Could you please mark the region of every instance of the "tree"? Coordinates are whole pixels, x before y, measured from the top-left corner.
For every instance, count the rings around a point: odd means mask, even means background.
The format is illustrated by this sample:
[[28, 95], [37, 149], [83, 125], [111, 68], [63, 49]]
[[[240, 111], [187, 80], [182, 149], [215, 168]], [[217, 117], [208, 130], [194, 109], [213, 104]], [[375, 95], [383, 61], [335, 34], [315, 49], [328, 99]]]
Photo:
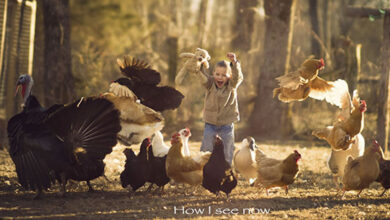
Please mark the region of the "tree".
[[290, 56], [294, 12], [296, 0], [264, 0], [264, 7], [267, 18], [265, 22], [266, 26], [263, 61], [260, 69], [261, 73], [258, 82], [258, 94], [255, 100], [255, 105], [250, 120], [251, 133], [262, 138], [279, 138], [288, 134], [291, 128], [291, 122], [288, 116], [288, 105], [272, 98], [272, 90], [278, 86], [274, 78], [288, 71], [288, 67]]
[[237, 49], [243, 51], [247, 51], [251, 49], [251, 41], [254, 30], [254, 24], [255, 8], [258, 4], [258, 0], [235, 0], [235, 13], [236, 21], [233, 28], [233, 32], [235, 35], [232, 41], [232, 48]]
[[44, 0], [42, 6], [43, 6], [44, 22], [45, 27], [44, 34], [44, 54], [45, 58], [44, 63], [45, 71], [45, 102], [47, 106], [55, 103], [66, 103], [75, 98], [74, 81], [71, 70], [71, 58], [70, 35], [69, 8], [69, 0]]
[[321, 50], [320, 45], [316, 37], [318, 38], [320, 36], [319, 31], [319, 26], [317, 8], [317, 0], [309, 0], [309, 12], [311, 25], [312, 31], [311, 48], [312, 52], [316, 58], [320, 57], [321, 55]]

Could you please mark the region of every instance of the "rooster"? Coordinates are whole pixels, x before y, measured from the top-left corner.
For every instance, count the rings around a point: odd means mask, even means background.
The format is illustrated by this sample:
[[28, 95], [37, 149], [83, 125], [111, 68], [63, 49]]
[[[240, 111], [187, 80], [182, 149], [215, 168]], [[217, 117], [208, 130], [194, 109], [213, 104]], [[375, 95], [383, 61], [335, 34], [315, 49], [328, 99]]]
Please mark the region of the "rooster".
[[180, 92], [173, 88], [168, 86], [156, 86], [160, 83], [161, 79], [160, 73], [150, 67], [148, 63], [128, 56], [125, 56], [123, 60], [117, 59], [117, 62], [123, 75], [126, 77], [124, 78], [120, 78], [113, 82], [127, 87], [139, 98], [141, 103], [146, 106], [156, 111], [161, 112], [165, 110], [171, 109], [175, 109], [179, 107], [184, 97]]
[[283, 187], [287, 195], [288, 191], [288, 186], [294, 182], [299, 170], [298, 167], [298, 161], [302, 158], [298, 151], [294, 150], [295, 151], [283, 160], [279, 160], [267, 157], [264, 153], [260, 151], [256, 151], [256, 159], [258, 168], [257, 172], [258, 172], [257, 178], [254, 183], [255, 187], [260, 184], [266, 189], [266, 193], [268, 197], [268, 189], [275, 187]]
[[215, 138], [215, 141], [212, 154], [211, 154], [210, 158], [203, 168], [203, 175], [202, 186], [211, 192], [218, 195], [220, 190], [224, 192], [228, 198], [230, 192], [235, 188], [237, 184], [237, 180], [233, 173], [232, 169], [229, 163], [225, 161], [224, 150], [224, 146], [221, 138], [217, 135]]
[[233, 157], [233, 163], [236, 171], [238, 171], [245, 179], [249, 180], [249, 183], [252, 184], [256, 178], [257, 176], [256, 154], [256, 151], [259, 150], [257, 146], [253, 137], [247, 137], [242, 141], [241, 146], [235, 153]]
[[324, 99], [328, 102], [335, 105], [339, 106], [338, 99], [339, 99], [338, 88], [339, 80], [334, 82], [329, 82], [323, 79], [318, 76], [319, 70], [323, 69], [325, 65], [323, 59], [306, 59], [303, 63], [299, 69], [293, 72], [288, 73], [282, 76], [277, 77], [276, 79], [279, 83], [280, 87], [273, 90], [273, 97], [277, 96], [279, 100], [283, 102], [302, 101], [309, 97], [320, 100]]
[[24, 74], [19, 77], [17, 83], [17, 91], [21, 86], [24, 103], [23, 111], [10, 119], [7, 128], [10, 147], [9, 153], [15, 165], [19, 182], [25, 189], [36, 190], [35, 200], [40, 198], [43, 190], [50, 188], [56, 178], [61, 184], [61, 194], [65, 197], [67, 180], [87, 181], [90, 191], [94, 190], [88, 181], [103, 175], [104, 171], [103, 158], [110, 153], [117, 142], [117, 134], [120, 130], [119, 113], [111, 102], [101, 98], [83, 98], [67, 105], [55, 105], [47, 109], [42, 107], [35, 96], [31, 95], [33, 80], [31, 76]]
[[350, 148], [346, 150], [336, 151], [332, 149], [331, 152], [330, 156], [327, 162], [327, 164], [329, 168], [333, 175], [333, 180], [337, 187], [339, 187], [339, 182], [340, 178], [342, 178], [344, 174], [344, 168], [347, 163], [347, 159], [350, 155], [352, 158], [356, 158], [363, 155], [365, 146], [365, 142], [363, 137], [360, 133], [356, 137], [356, 141], [352, 144]]
[[358, 198], [363, 189], [368, 188], [371, 183], [377, 180], [380, 171], [379, 164], [380, 155], [381, 153], [379, 144], [374, 139], [372, 146], [366, 149], [363, 155], [354, 159], [352, 157], [348, 157], [347, 163], [344, 169], [344, 175], [342, 179], [343, 186], [343, 190], [342, 197], [344, 197], [345, 191], [356, 190], [360, 192], [357, 194]]
[[176, 182], [181, 183], [185, 183], [191, 185], [199, 185], [202, 183], [203, 175], [203, 168], [209, 159], [211, 154], [210, 152], [205, 153], [202, 157], [198, 157], [196, 161], [193, 157], [183, 156], [182, 152], [183, 144], [179, 133], [175, 133], [172, 137], [171, 142], [171, 147], [169, 150], [166, 161], [166, 168], [167, 176], [172, 179]]
[[360, 100], [357, 90], [353, 91], [353, 97], [352, 102], [348, 91], [348, 87], [344, 88], [344, 92], [341, 98], [341, 112], [338, 116], [333, 126], [329, 126], [326, 128], [313, 131], [312, 134], [317, 137], [325, 140], [331, 145], [332, 149], [337, 150], [347, 150], [356, 139], [355, 136], [360, 133], [361, 133], [364, 127], [364, 114], [367, 109], [366, 103], [364, 100]]
[[383, 151], [382, 151], [381, 147], [379, 147], [380, 153], [379, 165], [380, 171], [377, 179], [375, 180], [378, 182], [383, 186], [384, 190], [381, 194], [380, 196], [383, 196], [385, 193], [390, 187], [390, 160], [386, 160], [384, 157]]
[[[125, 149], [124, 152], [126, 159], [125, 168], [120, 175], [121, 184], [123, 188], [126, 188], [129, 184], [134, 192], [145, 184], [148, 178], [149, 171], [148, 168], [148, 149], [150, 146], [151, 142], [149, 138], [145, 138], [140, 146], [140, 150], [137, 156], [134, 153], [132, 149]], [[147, 191], [151, 190], [149, 188]]]
[[123, 86], [117, 83], [111, 83], [110, 88], [108, 93], [105, 93], [101, 96], [107, 99], [114, 103], [115, 107], [121, 112], [120, 116], [121, 124], [122, 128], [118, 135], [118, 140], [123, 144], [127, 146], [140, 143], [144, 139], [151, 136], [153, 133], [162, 129], [164, 125], [164, 119], [161, 113], [157, 112], [150, 108], [139, 103], [137, 98], [134, 93], [125, 86]]

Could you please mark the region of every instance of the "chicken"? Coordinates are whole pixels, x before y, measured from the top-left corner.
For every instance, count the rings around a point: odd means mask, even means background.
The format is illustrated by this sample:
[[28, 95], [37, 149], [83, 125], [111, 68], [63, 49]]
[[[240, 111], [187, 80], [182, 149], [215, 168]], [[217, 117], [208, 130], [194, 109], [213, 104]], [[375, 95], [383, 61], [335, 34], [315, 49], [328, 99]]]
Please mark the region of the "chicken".
[[117, 83], [111, 83], [110, 88], [108, 93], [105, 93], [101, 96], [107, 99], [114, 103], [115, 107], [120, 111], [120, 115], [121, 125], [122, 128], [118, 135], [118, 140], [123, 144], [127, 146], [140, 143], [144, 139], [151, 136], [153, 133], [162, 129], [164, 125], [164, 119], [161, 113], [157, 112], [152, 109], [141, 104], [137, 100], [137, 98], [132, 91], [128, 89], [128, 88]]
[[195, 151], [190, 151], [189, 144], [189, 137], [191, 137], [191, 132], [189, 128], [184, 128], [179, 131], [179, 134], [183, 144], [182, 152], [183, 156], [187, 156], [187, 157], [191, 156], [194, 160], [200, 162], [204, 156], [209, 154], [212, 152], [204, 152], [200, 151], [194, 152]]
[[169, 150], [169, 147], [165, 145], [162, 134], [158, 130], [152, 140], [152, 144], [148, 151], [148, 172], [149, 172], [147, 181], [151, 183], [151, 187], [154, 183], [155, 184], [160, 187], [161, 192], [163, 192], [164, 188], [164, 187], [170, 180], [166, 173], [166, 167], [165, 167], [167, 155]]
[[220, 190], [224, 192], [228, 198], [230, 192], [235, 188], [237, 184], [237, 180], [233, 173], [232, 169], [229, 163], [225, 161], [224, 150], [224, 146], [221, 138], [217, 134], [215, 141], [212, 154], [211, 154], [210, 158], [203, 168], [203, 175], [202, 186], [211, 192], [218, 195]]
[[116, 143], [117, 134], [120, 130], [119, 113], [112, 103], [102, 98], [83, 98], [67, 105], [55, 105], [47, 109], [42, 107], [35, 96], [31, 95], [33, 80], [31, 76], [25, 74], [18, 77], [17, 87], [22, 87], [22, 94], [24, 102], [23, 111], [9, 119], [7, 129], [10, 146], [9, 153], [15, 165], [19, 182], [24, 188], [37, 191], [35, 198], [39, 198], [43, 190], [50, 188], [56, 178], [61, 184], [61, 194], [65, 197], [66, 189], [66, 184], [69, 179], [80, 181], [87, 181], [90, 191], [94, 190], [88, 181], [103, 175], [105, 166], [103, 162], [104, 157], [111, 152]]
[[255, 187], [260, 184], [266, 189], [266, 193], [268, 196], [268, 189], [275, 187], [281, 187], [285, 188], [286, 195], [288, 192], [288, 186], [294, 182], [299, 170], [298, 167], [298, 161], [302, 158], [298, 151], [294, 150], [295, 151], [283, 160], [279, 160], [267, 157], [264, 153], [260, 151], [256, 151], [256, 160], [258, 168], [257, 171], [257, 178], [254, 183]]
[[251, 185], [257, 177], [256, 151], [257, 150], [259, 150], [257, 146], [253, 137], [246, 137], [242, 142], [240, 147], [235, 153], [233, 157], [233, 163], [235, 170], [241, 174], [244, 178], [248, 180]]
[[184, 128], [179, 131], [180, 137], [181, 138], [183, 143], [183, 147], [182, 154], [185, 156], [189, 156], [191, 155], [188, 143], [189, 141], [189, 137], [191, 137], [191, 132], [189, 128]]
[[383, 152], [380, 146], [379, 148], [380, 152], [379, 167], [380, 169], [378, 177], [376, 180], [378, 182], [384, 187], [384, 191], [382, 192], [380, 196], [383, 196], [385, 193], [390, 187], [390, 160], [385, 160]]
[[116, 59], [122, 73], [126, 78], [120, 78], [113, 82], [115, 82], [127, 87], [139, 98], [141, 103], [146, 106], [156, 111], [161, 112], [165, 110], [171, 109], [175, 109], [179, 107], [184, 97], [180, 92], [173, 88], [168, 86], [156, 86], [160, 83], [161, 79], [160, 73], [150, 67], [148, 63], [125, 55], [123, 61]]
[[148, 157], [147, 153], [151, 143], [149, 138], [145, 138], [140, 146], [140, 150], [137, 156], [134, 153], [132, 149], [125, 149], [124, 152], [126, 159], [125, 168], [120, 175], [121, 184], [123, 188], [126, 188], [129, 184], [134, 192], [145, 184], [149, 176], [148, 177], [149, 172], [148, 168]]
[[363, 137], [360, 133], [356, 136], [356, 140], [353, 144], [352, 142], [351, 148], [344, 150], [339, 151], [331, 150], [331, 153], [327, 163], [328, 166], [333, 175], [333, 179], [337, 187], [339, 187], [339, 180], [343, 177], [344, 173], [344, 168], [347, 163], [347, 159], [350, 155], [352, 158], [356, 158], [363, 155], [365, 146], [365, 142]]
[[364, 127], [364, 114], [367, 109], [366, 102], [360, 99], [356, 89], [354, 92], [352, 102], [348, 90], [347, 86], [341, 99], [341, 112], [338, 116], [335, 123], [333, 125], [326, 128], [313, 131], [312, 134], [318, 138], [326, 140], [331, 146], [333, 150], [347, 150], [356, 139], [355, 136], [360, 133], [361, 133]]
[[276, 79], [279, 83], [280, 87], [273, 90], [273, 97], [277, 96], [279, 100], [283, 102], [302, 101], [309, 97], [320, 100], [324, 99], [328, 102], [335, 105], [339, 105], [338, 101], [339, 97], [338, 92], [338, 81], [333, 82], [329, 82], [319, 77], [318, 76], [319, 70], [323, 69], [325, 65], [323, 59], [306, 59], [303, 63], [299, 69], [293, 72], [288, 73], [282, 76], [277, 77]]
[[203, 175], [203, 168], [206, 163], [210, 157], [211, 153], [210, 152], [206, 153], [196, 161], [191, 157], [183, 156], [182, 151], [183, 144], [179, 133], [175, 133], [172, 137], [171, 142], [171, 147], [169, 150], [166, 161], [166, 168], [167, 176], [172, 179], [176, 182], [181, 183], [185, 183], [191, 185], [198, 185], [202, 183]]
[[378, 143], [374, 140], [372, 146], [366, 149], [363, 155], [354, 159], [352, 157], [348, 157], [347, 163], [344, 169], [344, 175], [342, 179], [343, 187], [343, 192], [342, 196], [343, 198], [346, 191], [354, 190], [358, 190], [360, 192], [357, 194], [358, 198], [363, 189], [368, 188], [370, 184], [378, 178], [380, 170], [379, 169], [379, 162], [381, 152], [380, 151], [380, 147]]
[[164, 141], [162, 133], [160, 131], [156, 131], [154, 134], [154, 136], [152, 139], [152, 145], [153, 155], [156, 157], [163, 157], [167, 155], [169, 150], [169, 146], [166, 145]]

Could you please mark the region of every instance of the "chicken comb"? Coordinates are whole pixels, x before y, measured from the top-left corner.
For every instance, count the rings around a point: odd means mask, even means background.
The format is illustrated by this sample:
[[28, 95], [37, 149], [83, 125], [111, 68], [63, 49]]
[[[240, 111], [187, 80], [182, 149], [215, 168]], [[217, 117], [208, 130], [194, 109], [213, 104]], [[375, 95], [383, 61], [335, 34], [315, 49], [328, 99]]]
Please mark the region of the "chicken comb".
[[179, 133], [175, 133], [172, 135], [172, 139], [180, 137], [180, 134]]
[[320, 59], [321, 67], [325, 66], [324, 59], [322, 58]]
[[361, 105], [365, 106], [366, 108], [367, 104], [366, 106], [366, 101], [364, 100], [360, 100]]

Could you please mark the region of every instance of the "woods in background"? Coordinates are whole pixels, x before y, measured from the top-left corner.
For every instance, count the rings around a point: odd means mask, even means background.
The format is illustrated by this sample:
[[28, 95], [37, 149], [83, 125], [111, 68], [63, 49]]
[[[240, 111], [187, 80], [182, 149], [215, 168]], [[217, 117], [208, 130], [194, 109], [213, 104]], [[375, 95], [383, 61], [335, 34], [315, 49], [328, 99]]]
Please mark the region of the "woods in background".
[[[235, 51], [243, 64], [244, 81], [239, 92], [241, 119], [236, 130], [239, 139], [248, 134], [264, 139], [290, 138], [312, 140], [311, 129], [322, 127], [330, 123], [337, 108], [322, 102], [310, 100], [300, 103], [286, 104], [272, 98], [272, 90], [277, 84], [274, 78], [286, 72], [294, 70], [309, 56], [313, 55], [317, 58], [324, 57], [326, 69], [320, 73], [323, 78], [331, 80], [342, 78], [348, 81], [351, 90], [358, 88], [360, 95], [368, 101], [367, 126], [363, 133], [365, 137], [378, 137], [384, 143], [387, 121], [387, 108], [383, 109], [388, 95], [383, 96], [383, 91], [387, 91], [389, 76], [389, 50], [386, 46], [389, 38], [389, 15], [390, 3], [383, 0], [368, 1], [364, 0], [323, 1], [311, 0], [237, 0], [233, 1], [211, 0], [168, 0], [156, 1], [134, 0], [130, 1], [108, 0], [97, 1], [57, 0], [53, 1], [38, 1], [34, 64], [33, 75], [38, 82], [36, 90], [37, 96], [47, 104], [58, 102], [66, 102], [74, 97], [96, 95], [106, 90], [111, 80], [120, 75], [115, 59], [129, 55], [145, 60], [161, 73], [163, 84], [174, 85], [173, 79], [183, 63], [178, 54], [182, 52], [193, 52], [198, 46], [208, 50], [211, 56], [211, 69], [218, 60], [224, 59], [226, 52]], [[186, 96], [181, 107], [176, 112], [164, 113], [167, 121], [164, 131], [168, 133], [188, 125], [193, 132], [194, 139], [200, 138], [203, 124], [201, 120], [204, 93], [190, 93], [201, 86], [197, 80], [189, 77], [183, 87], [177, 87]], [[375, 10], [364, 15], [349, 11], [351, 6], [370, 8]]]

